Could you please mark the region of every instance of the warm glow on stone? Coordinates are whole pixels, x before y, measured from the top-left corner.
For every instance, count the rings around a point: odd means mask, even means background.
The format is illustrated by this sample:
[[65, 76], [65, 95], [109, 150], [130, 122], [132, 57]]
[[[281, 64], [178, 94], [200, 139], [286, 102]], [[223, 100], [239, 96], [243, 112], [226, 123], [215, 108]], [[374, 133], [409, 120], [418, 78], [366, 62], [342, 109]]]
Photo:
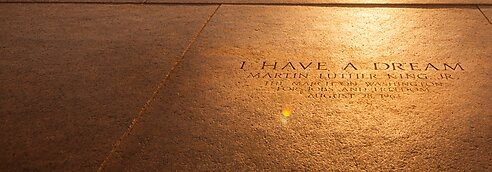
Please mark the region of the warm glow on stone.
[[292, 110], [289, 108], [285, 108], [282, 110], [282, 114], [284, 117], [288, 117], [292, 114]]

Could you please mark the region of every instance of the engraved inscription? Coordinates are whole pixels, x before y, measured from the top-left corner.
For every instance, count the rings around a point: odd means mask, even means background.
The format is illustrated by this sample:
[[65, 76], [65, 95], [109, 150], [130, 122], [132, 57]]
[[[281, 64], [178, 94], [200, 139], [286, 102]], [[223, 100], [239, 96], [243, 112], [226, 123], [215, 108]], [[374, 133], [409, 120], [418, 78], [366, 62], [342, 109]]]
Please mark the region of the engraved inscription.
[[453, 62], [430, 63], [408, 62], [379, 62], [361, 63], [349, 62], [341, 64], [331, 64], [327, 62], [298, 62], [288, 61], [284, 62], [276, 61], [270, 61], [254, 62], [242, 61], [239, 66], [246, 79], [263, 81], [258, 87], [271, 91], [277, 92], [298, 94], [307, 98], [314, 99], [352, 99], [356, 98], [363, 99], [394, 99], [409, 95], [416, 94], [422, 95], [433, 92], [436, 93], [458, 81], [460, 76], [464, 74], [465, 68], [461, 63]]

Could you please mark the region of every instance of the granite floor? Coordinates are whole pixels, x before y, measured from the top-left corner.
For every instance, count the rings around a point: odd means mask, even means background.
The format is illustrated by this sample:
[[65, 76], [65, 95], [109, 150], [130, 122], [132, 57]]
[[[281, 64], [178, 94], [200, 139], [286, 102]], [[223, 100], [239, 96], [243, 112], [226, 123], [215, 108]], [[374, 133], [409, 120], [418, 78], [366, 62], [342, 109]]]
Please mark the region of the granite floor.
[[0, 0], [0, 2], [23, 2], [30, 3], [28, 2], [45, 3], [113, 3], [136, 3], [140, 4], [144, 3], [149, 4], [218, 4], [234, 4], [238, 5], [240, 4], [244, 5], [246, 4], [257, 5], [264, 4], [289, 5], [287, 4], [296, 5], [336, 5], [359, 4], [369, 5], [376, 4], [396, 4], [400, 5], [409, 4], [436, 5], [436, 4], [447, 5], [492, 5], [492, 1], [488, 0]]
[[392, 1], [274, 0], [269, 1], [239, 0], [140, 1], [136, 0], [112, 1], [0, 0], [0, 171], [492, 171], [492, 165], [492, 61], [492, 2], [485, 0], [449, 0], [436, 2], [427, 0]]

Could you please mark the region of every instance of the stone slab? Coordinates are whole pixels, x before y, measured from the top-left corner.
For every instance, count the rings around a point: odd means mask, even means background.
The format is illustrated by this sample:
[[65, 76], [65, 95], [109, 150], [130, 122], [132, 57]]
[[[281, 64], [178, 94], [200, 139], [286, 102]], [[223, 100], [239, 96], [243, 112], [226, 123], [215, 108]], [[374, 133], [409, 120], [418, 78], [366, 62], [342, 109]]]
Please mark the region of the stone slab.
[[0, 170], [5, 171], [95, 171], [112, 149], [112, 145], [127, 129], [130, 123], [154, 92], [163, 77], [180, 57], [182, 52], [205, 23], [208, 17], [215, 10], [216, 6], [170, 6], [114, 5], [60, 4], [0, 4], [0, 84], [0, 144]]
[[492, 83], [489, 78], [492, 73], [492, 30], [477, 8], [449, 8], [430, 9], [408, 8], [343, 8], [256, 6], [236, 6], [222, 5], [188, 53], [157, 100], [136, 126], [134, 131], [111, 157], [104, 169], [110, 171], [190, 171], [198, 169], [205, 171], [333, 171], [492, 171]]
[[492, 4], [492, 2], [488, 0], [444, 0], [440, 1], [430, 0], [265, 0], [207, 0], [149, 0], [145, 2], [155, 2], [178, 3], [240, 3], [246, 3], [269, 4]]
[[0, 2], [92, 2], [115, 3], [182, 3], [180, 4], [193, 3], [203, 4], [210, 3], [223, 3], [228, 4], [232, 3], [237, 4], [483, 4], [492, 5], [492, 1], [488, 0], [442, 0], [438, 1], [432, 0], [0, 0]]
[[38, 2], [45, 3], [49, 3], [53, 2], [57, 3], [61, 2], [66, 3], [116, 3], [114, 4], [123, 3], [135, 3], [137, 4], [145, 2], [145, 0], [0, 0], [0, 2], [33, 2], [40, 3]]

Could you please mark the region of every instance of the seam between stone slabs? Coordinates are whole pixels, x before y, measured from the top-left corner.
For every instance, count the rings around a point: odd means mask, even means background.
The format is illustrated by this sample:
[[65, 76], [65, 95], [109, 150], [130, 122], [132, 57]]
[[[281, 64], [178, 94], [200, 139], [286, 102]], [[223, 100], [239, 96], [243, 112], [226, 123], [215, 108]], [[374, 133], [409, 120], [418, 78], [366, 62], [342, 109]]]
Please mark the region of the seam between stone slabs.
[[487, 16], [481, 9], [479, 5], [476, 6], [477, 8], [485, 18], [488, 22], [490, 24], [492, 24], [491, 20], [487, 17]]
[[120, 146], [123, 141], [128, 137], [138, 123], [142, 118], [143, 116], [156, 100], [159, 93], [162, 88], [166, 85], [169, 80], [172, 73], [174, 73], [177, 68], [184, 58], [184, 57], [193, 44], [194, 44], [212, 18], [217, 12], [221, 5], [218, 5], [212, 13], [207, 19], [198, 32], [192, 39], [185, 49], [184, 49], [179, 58], [172, 67], [170, 71], [166, 73], [166, 75], [161, 80], [157, 86], [157, 87], [151, 96], [143, 106], [139, 113], [134, 117], [127, 129], [119, 138], [113, 145], [110, 152], [103, 161], [98, 168], [98, 172], [102, 171], [105, 167], [110, 159], [112, 158], [116, 151]]

